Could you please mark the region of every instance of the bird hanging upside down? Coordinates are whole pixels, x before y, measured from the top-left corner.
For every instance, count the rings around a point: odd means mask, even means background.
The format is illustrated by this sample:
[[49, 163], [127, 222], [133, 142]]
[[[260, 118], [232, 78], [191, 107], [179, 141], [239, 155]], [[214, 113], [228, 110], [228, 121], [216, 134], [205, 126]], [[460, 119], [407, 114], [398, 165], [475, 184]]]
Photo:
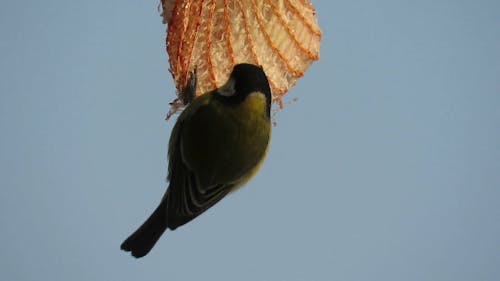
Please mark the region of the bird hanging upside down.
[[173, 230], [192, 220], [214, 205], [230, 192], [245, 184], [258, 170], [264, 159], [268, 149], [271, 131], [270, 112], [272, 98], [268, 80], [262, 68], [251, 64], [239, 64], [234, 67], [226, 84], [193, 100], [179, 116], [171, 134], [168, 151], [169, 159], [168, 174], [169, 186], [159, 205], [147, 220], [121, 244], [121, 249], [127, 251], [137, 258], [146, 256], [167, 228]]

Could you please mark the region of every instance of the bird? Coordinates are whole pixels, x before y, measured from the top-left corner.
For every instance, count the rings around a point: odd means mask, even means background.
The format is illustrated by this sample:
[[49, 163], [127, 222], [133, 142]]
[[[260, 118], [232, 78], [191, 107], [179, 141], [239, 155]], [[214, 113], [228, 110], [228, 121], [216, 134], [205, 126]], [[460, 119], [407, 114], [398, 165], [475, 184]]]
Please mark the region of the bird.
[[158, 206], [145, 222], [121, 244], [121, 249], [128, 252], [137, 259], [148, 254], [156, 243], [167, 229], [173, 230], [193, 220], [218, 202], [227, 195], [247, 183], [259, 170], [268, 152], [271, 133], [271, 113], [272, 95], [267, 77], [262, 66], [246, 63], [241, 63], [234, 66], [226, 83], [220, 87], [194, 98], [179, 115], [170, 136], [168, 151], [168, 187]]

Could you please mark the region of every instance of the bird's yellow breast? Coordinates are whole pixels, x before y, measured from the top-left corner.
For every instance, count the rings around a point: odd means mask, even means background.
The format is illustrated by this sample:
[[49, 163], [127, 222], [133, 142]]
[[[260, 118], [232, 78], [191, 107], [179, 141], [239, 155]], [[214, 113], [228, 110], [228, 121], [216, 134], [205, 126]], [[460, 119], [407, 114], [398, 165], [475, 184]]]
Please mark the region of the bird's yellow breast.
[[236, 190], [244, 185], [255, 175], [262, 165], [263, 163], [269, 147], [269, 142], [271, 131], [271, 127], [269, 118], [267, 114], [267, 101], [263, 93], [255, 92], [248, 95], [244, 101], [240, 105], [240, 113], [242, 118], [243, 126], [249, 129], [252, 133], [253, 137], [249, 138], [246, 144], [248, 152], [251, 154], [255, 154], [259, 155], [258, 159], [248, 171], [239, 180], [238, 184], [232, 190]]
[[267, 108], [266, 102], [266, 98], [263, 93], [255, 92], [250, 94], [246, 97], [246, 99], [241, 103], [242, 110], [247, 112], [250, 114], [260, 114], [265, 115], [265, 112]]
[[231, 112], [230, 114], [236, 117], [241, 120], [245, 120], [251, 122], [255, 122], [257, 117], [258, 119], [267, 117], [266, 111], [267, 109], [266, 98], [263, 94], [258, 92], [255, 92], [250, 94], [240, 103], [235, 106], [231, 106], [224, 109]]

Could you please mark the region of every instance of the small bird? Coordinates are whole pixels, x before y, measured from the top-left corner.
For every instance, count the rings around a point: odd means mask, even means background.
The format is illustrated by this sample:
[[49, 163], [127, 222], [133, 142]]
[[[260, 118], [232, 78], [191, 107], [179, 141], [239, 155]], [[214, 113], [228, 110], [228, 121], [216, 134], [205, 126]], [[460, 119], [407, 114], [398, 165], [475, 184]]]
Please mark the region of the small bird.
[[139, 258], [145, 256], [153, 247], [163, 233], [168, 229], [174, 230], [192, 220], [214, 205], [228, 194], [245, 184], [259, 170], [268, 150], [271, 131], [270, 111], [272, 99], [269, 83], [263, 68], [252, 64], [236, 64], [233, 69], [227, 82], [219, 88], [204, 94], [190, 102], [178, 118], [170, 137], [168, 153], [168, 174], [169, 186], [159, 205], [147, 220], [120, 245], [122, 250], [131, 252], [132, 256]]

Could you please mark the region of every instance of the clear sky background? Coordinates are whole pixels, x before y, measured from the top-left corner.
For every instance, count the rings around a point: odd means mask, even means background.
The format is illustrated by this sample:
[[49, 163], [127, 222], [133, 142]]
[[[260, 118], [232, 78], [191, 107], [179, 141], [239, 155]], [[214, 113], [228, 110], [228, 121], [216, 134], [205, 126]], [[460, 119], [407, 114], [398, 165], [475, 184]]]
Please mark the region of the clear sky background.
[[119, 249], [120, 243], [149, 215], [161, 198], [165, 189], [167, 143], [174, 121], [163, 120], [174, 94], [164, 42], [166, 28], [156, 10], [157, 1], [3, 1], [0, 15], [0, 280], [266, 280], [418, 281], [500, 281], [500, 2], [496, 0], [460, 1], [388, 1], [313, 1], [324, 33], [320, 58], [286, 97], [300, 99], [277, 114], [270, 152], [263, 168], [253, 181], [188, 225], [166, 234], [148, 256], [138, 261]]

